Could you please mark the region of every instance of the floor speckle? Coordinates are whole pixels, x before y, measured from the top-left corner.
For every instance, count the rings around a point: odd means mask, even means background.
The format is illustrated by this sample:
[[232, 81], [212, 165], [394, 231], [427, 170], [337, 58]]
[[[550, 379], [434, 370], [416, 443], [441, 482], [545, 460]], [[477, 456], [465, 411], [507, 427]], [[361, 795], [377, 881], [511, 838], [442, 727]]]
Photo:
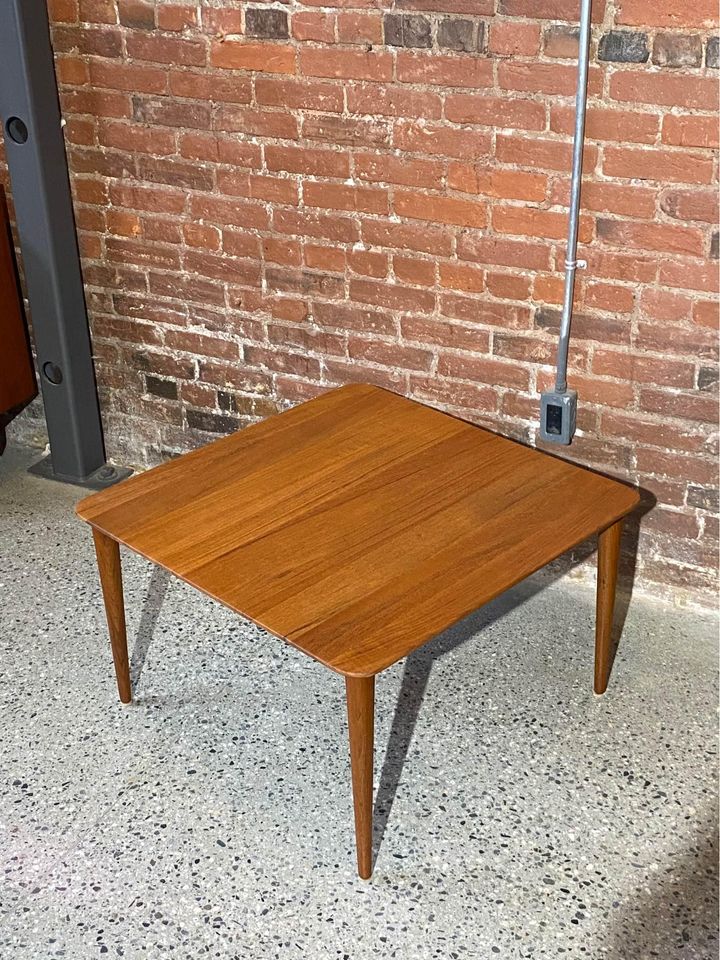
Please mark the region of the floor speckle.
[[356, 878], [342, 679], [132, 554], [123, 555], [135, 702], [123, 708], [117, 697], [89, 531], [71, 509], [83, 491], [26, 475], [33, 454], [11, 449], [0, 461], [0, 658], [0, 957], [18, 959], [110, 957], [353, 960], [372, 958], [467, 960], [542, 958], [705, 960], [717, 957], [716, 619], [634, 600], [631, 604], [608, 695], [597, 699], [591, 689], [594, 596], [581, 585], [532, 578], [383, 675], [377, 687], [376, 780], [376, 868], [370, 883]]

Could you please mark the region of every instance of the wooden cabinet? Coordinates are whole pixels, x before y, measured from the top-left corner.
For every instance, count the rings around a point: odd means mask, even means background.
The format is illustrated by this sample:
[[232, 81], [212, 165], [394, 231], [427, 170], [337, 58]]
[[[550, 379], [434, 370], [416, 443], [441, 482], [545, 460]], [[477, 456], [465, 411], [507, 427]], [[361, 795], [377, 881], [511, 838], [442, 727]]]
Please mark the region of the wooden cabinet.
[[37, 385], [18, 280], [5, 196], [0, 186], [0, 452], [2, 448], [4, 427], [12, 417], [31, 401], [37, 394]]

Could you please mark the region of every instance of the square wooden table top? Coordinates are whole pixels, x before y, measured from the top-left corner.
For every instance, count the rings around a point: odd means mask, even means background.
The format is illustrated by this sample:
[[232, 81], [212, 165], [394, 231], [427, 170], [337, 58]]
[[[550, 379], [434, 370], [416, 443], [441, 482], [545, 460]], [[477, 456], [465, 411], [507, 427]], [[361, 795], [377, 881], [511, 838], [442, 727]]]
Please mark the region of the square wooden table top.
[[79, 517], [342, 674], [361, 677], [374, 675], [580, 542], [631, 512], [640, 499], [635, 489], [376, 387], [354, 384], [333, 391], [84, 499], [77, 507]]

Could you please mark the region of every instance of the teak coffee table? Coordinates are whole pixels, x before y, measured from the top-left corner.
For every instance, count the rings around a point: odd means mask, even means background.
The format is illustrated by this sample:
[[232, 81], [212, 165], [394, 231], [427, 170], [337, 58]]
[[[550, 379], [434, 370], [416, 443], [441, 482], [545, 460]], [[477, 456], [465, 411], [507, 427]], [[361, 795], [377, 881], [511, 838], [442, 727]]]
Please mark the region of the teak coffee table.
[[595, 692], [606, 690], [611, 659], [611, 631], [622, 520], [640, 501], [634, 489], [374, 386], [354, 385], [337, 389], [82, 500], [76, 512], [92, 526], [120, 697], [130, 703], [131, 693], [119, 550], [121, 542], [345, 677], [359, 876], [371, 875], [375, 676], [455, 622], [595, 533], [599, 533], [595, 674]]

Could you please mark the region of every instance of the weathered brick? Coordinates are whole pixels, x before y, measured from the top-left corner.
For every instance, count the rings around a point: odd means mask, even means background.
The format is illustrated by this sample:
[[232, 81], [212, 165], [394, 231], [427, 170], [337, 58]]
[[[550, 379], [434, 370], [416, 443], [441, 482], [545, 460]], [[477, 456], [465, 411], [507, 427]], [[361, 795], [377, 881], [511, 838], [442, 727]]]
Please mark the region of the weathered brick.
[[239, 421], [234, 417], [229, 416], [225, 414], [217, 414], [203, 410], [187, 409], [185, 415], [187, 423], [190, 428], [199, 430], [203, 432], [218, 434], [227, 434], [235, 432], [239, 426]]
[[178, 387], [176, 381], [163, 379], [153, 376], [145, 375], [145, 382], [146, 392], [159, 397], [176, 400], [178, 397]]
[[702, 41], [698, 35], [687, 35], [672, 33], [657, 33], [654, 39], [652, 60], [656, 65], [668, 67], [699, 67], [702, 63]]
[[598, 50], [598, 59], [602, 61], [634, 63], [644, 63], [648, 61], [650, 53], [647, 34], [642, 32], [622, 31], [609, 31], [600, 40]]
[[383, 22], [385, 43], [391, 46], [400, 47], [409, 47], [428, 48], [432, 46], [431, 27], [430, 19], [421, 15], [386, 13]]
[[444, 18], [438, 23], [437, 34], [438, 47], [452, 50], [471, 53], [483, 51], [485, 44], [485, 25], [483, 21], [458, 18]]
[[720, 67], [720, 37], [714, 36], [708, 39], [706, 47], [705, 61], [707, 67], [716, 69]]
[[288, 22], [288, 15], [286, 11], [278, 8], [258, 8], [246, 7], [244, 12], [245, 20], [245, 31], [248, 36], [272, 39], [283, 39], [289, 37]]

